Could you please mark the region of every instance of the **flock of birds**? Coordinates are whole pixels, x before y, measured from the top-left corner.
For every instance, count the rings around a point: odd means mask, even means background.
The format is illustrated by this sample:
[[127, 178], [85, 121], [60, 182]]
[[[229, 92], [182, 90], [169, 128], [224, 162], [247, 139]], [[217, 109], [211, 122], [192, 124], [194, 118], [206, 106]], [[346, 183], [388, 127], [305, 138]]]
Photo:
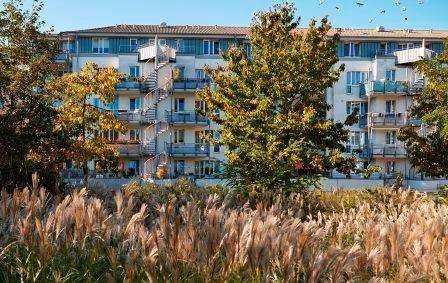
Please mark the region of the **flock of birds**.
[[[403, 5], [402, 4], [400, 0], [394, 0], [395, 5], [399, 7], [401, 7], [401, 11], [404, 12], [406, 12], [407, 8]], [[362, 1], [358, 1], [354, 4], [358, 7], [362, 7], [366, 4]], [[425, 0], [417, 0], [417, 3], [421, 5], [425, 4]], [[382, 9], [378, 12], [381, 14], [386, 14], [386, 9]], [[319, 5], [320, 5], [324, 4], [327, 0], [319, 0]], [[342, 10], [340, 5], [336, 5], [335, 8], [338, 11]], [[369, 18], [368, 20], [370, 24], [371, 23], [376, 19], [374, 18]], [[406, 16], [402, 19], [406, 22], [410, 19]]]

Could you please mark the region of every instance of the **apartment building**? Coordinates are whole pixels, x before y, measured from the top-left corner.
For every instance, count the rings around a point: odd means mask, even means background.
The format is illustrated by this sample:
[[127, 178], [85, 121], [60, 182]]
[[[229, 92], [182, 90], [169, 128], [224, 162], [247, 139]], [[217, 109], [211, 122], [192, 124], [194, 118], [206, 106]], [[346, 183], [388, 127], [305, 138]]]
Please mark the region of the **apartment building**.
[[[102, 105], [96, 98], [92, 102], [96, 107], [115, 112], [117, 117], [129, 125], [129, 130], [126, 134], [114, 133], [102, 133], [119, 150], [121, 159], [120, 168], [125, 174], [152, 178], [161, 172], [166, 172], [165, 177], [172, 178], [185, 175], [197, 178], [212, 178], [222, 176], [222, 165], [225, 161], [224, 148], [205, 141], [204, 136], [209, 135], [219, 138], [218, 126], [197, 113], [195, 109], [207, 107], [195, 95], [196, 90], [212, 84], [203, 71], [204, 66], [214, 67], [225, 63], [218, 54], [232, 46], [241, 46], [250, 54], [249, 29], [245, 27], [199, 26], [171, 26], [164, 23], [158, 25], [120, 25], [60, 33], [64, 40], [62, 46], [64, 53], [60, 60], [68, 62], [70, 71], [77, 72], [90, 60], [102, 67], [113, 67], [127, 75], [126, 79], [117, 85], [117, 99], [110, 105]], [[414, 96], [420, 94], [424, 85], [424, 79], [414, 71], [413, 65], [422, 58], [429, 58], [443, 51], [443, 40], [448, 36], [448, 32], [435, 31], [388, 30], [381, 27], [374, 30], [337, 29], [333, 31], [341, 33], [341, 41], [338, 46], [339, 64], [345, 64], [346, 68], [339, 81], [327, 91], [327, 100], [333, 107], [327, 117], [341, 122], [356, 108], [360, 109], [359, 123], [350, 127], [350, 140], [347, 146], [347, 154], [355, 154], [358, 158], [360, 168], [372, 163], [380, 165], [383, 171], [376, 177], [391, 177], [398, 172], [407, 177], [416, 177], [406, 157], [406, 151], [397, 139], [397, 130], [406, 125], [420, 126], [421, 122], [409, 116], [407, 109], [412, 105]]]

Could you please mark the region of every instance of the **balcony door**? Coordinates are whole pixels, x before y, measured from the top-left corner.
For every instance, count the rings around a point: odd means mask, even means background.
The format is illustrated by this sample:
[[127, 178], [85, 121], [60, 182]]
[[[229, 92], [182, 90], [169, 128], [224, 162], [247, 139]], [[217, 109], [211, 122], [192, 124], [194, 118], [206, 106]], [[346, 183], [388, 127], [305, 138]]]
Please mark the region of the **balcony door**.
[[395, 131], [386, 131], [385, 136], [385, 141], [386, 145], [396, 145], [397, 143], [397, 132]]
[[175, 99], [174, 112], [184, 112], [185, 110], [185, 98], [177, 98]]
[[174, 133], [174, 138], [173, 142], [176, 143], [184, 143], [185, 141], [185, 130], [181, 129], [177, 130], [175, 130]]
[[175, 177], [185, 175], [185, 160], [174, 160], [174, 173]]
[[140, 109], [140, 98], [138, 97], [134, 97], [136, 98], [130, 98], [129, 103], [130, 107], [130, 111], [134, 111]]
[[386, 116], [391, 116], [396, 114], [396, 101], [394, 100], [389, 100], [387, 101], [386, 102], [386, 108], [385, 110]]

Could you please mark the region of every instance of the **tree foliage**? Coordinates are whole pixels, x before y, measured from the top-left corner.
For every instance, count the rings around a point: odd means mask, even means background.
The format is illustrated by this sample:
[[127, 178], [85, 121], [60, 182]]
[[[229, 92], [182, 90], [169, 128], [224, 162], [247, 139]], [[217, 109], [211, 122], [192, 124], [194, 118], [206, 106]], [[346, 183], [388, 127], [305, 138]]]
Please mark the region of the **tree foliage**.
[[[276, 6], [270, 11], [257, 14], [253, 20], [250, 32], [251, 36], [252, 54], [251, 59], [242, 48], [231, 47], [223, 57], [227, 64], [214, 70], [206, 70], [216, 85], [216, 89], [207, 88], [198, 94], [209, 106], [207, 114], [211, 119], [221, 125], [221, 143], [227, 146], [228, 175], [236, 186], [250, 186], [255, 190], [273, 189], [291, 190], [307, 187], [317, 181], [316, 177], [319, 173], [335, 168], [341, 172], [348, 173], [354, 166], [354, 159], [343, 157], [342, 152], [349, 135], [342, 124], [325, 119], [330, 106], [326, 101], [326, 89], [332, 86], [338, 79], [344, 67], [336, 68], [332, 67], [339, 61], [336, 55], [338, 35], [330, 36], [329, 32], [331, 27], [327, 19], [322, 19], [320, 26], [313, 20], [306, 31], [297, 28], [298, 24], [294, 17], [295, 10], [293, 6], [288, 3]], [[224, 118], [215, 114], [217, 109], [223, 110]]]
[[417, 70], [422, 73], [428, 82], [424, 89], [422, 94], [415, 97], [413, 106], [409, 109], [411, 116], [421, 119], [424, 125], [420, 132], [411, 127], [406, 127], [400, 130], [399, 139], [404, 142], [409, 158], [413, 166], [420, 172], [432, 177], [448, 177], [448, 143], [448, 51], [445, 47], [445, 51], [434, 59], [421, 61], [417, 66]]
[[0, 178], [0, 186], [6, 188], [27, 185], [31, 183], [31, 176], [33, 172], [38, 172], [42, 184], [51, 189], [57, 184], [58, 169], [64, 157], [64, 150], [68, 145], [63, 137], [63, 133], [54, 129], [56, 112], [53, 106], [53, 98], [47, 87], [47, 79], [57, 75], [59, 69], [54, 60], [58, 52], [58, 41], [51, 35], [51, 31], [42, 31], [44, 23], [39, 16], [42, 6], [40, 2], [34, 1], [31, 9], [27, 11], [22, 8], [22, 1], [16, 0], [4, 2], [0, 15]]
[[84, 178], [85, 186], [87, 186], [88, 161], [94, 160], [103, 169], [117, 168], [118, 156], [118, 152], [109, 146], [106, 139], [102, 137], [101, 133], [107, 131], [122, 132], [126, 130], [125, 126], [115, 117], [114, 113], [97, 107], [92, 104], [93, 99], [97, 98], [105, 105], [112, 103], [115, 98], [115, 87], [121, 76], [112, 68], [100, 69], [95, 63], [87, 63], [79, 73], [73, 73], [67, 74], [53, 81], [50, 88], [57, 97], [60, 103], [58, 110], [58, 118], [56, 122], [56, 128], [68, 133], [72, 143], [72, 147], [69, 155], [70, 159], [82, 165], [84, 173]]

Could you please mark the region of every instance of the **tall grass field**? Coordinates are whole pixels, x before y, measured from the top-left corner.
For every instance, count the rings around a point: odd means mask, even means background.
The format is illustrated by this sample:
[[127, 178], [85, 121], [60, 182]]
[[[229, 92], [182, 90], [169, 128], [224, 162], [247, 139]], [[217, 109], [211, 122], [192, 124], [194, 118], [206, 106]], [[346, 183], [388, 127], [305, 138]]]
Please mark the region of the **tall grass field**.
[[218, 189], [202, 189], [183, 184], [173, 188], [131, 186], [120, 192], [75, 190], [63, 197], [51, 197], [44, 189], [23, 189], [10, 193], [2, 192], [0, 198], [0, 282], [197, 282], [241, 282], [245, 281], [258, 282], [385, 282], [446, 281], [448, 277], [448, 208], [443, 197], [428, 196], [410, 191], [382, 189], [366, 191], [307, 192], [282, 198], [268, 197], [255, 199], [244, 199]]

